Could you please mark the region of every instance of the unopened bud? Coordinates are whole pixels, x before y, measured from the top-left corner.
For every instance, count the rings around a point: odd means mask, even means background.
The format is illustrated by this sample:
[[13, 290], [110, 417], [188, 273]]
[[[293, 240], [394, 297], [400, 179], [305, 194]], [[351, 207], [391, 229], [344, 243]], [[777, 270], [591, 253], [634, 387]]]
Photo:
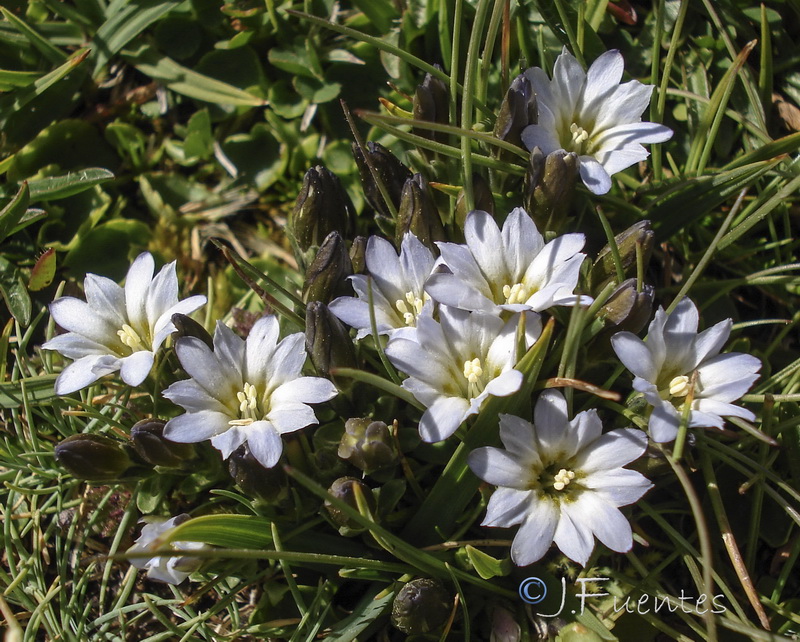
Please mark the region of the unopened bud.
[[529, 125], [537, 123], [538, 113], [536, 97], [529, 80], [524, 74], [520, 74], [512, 82], [507, 91], [499, 110], [493, 134], [499, 139], [524, 148], [521, 138], [522, 130]]
[[77, 479], [96, 481], [108, 481], [119, 479], [128, 468], [132, 465], [132, 461], [123, 447], [118, 441], [104, 436], [92, 434], [80, 434], [70, 436], [59, 443], [55, 448], [55, 458], [59, 465]]
[[357, 236], [353, 241], [351, 245], [349, 254], [350, 256], [353, 274], [364, 274], [366, 267], [366, 258], [367, 237], [361, 236]]
[[[637, 260], [637, 246], [641, 248], [638, 250], [642, 255], [642, 261], [646, 268], [653, 250], [654, 236], [650, 221], [642, 220], [629, 227], [621, 233], [615, 236], [615, 240], [623, 270], [626, 274], [635, 270]], [[592, 288], [595, 294], [600, 292], [611, 280], [617, 277], [616, 268], [610, 248], [607, 244], [600, 251], [591, 271], [591, 278]]]
[[404, 185], [398, 210], [398, 215], [395, 236], [395, 245], [399, 248], [405, 234], [410, 231], [425, 245], [432, 249], [435, 247], [434, 242], [445, 240], [445, 234], [441, 219], [426, 179], [420, 174], [415, 174], [412, 178], [408, 179]]
[[348, 329], [329, 309], [326, 304], [316, 301], [308, 304], [306, 312], [306, 349], [318, 373], [324, 376], [329, 376], [331, 369], [339, 367], [356, 367], [356, 361], [355, 350]]
[[334, 230], [324, 239], [314, 259], [309, 266], [306, 272], [303, 293], [303, 302], [317, 301], [328, 302], [333, 298], [339, 295], [346, 294], [348, 290], [346, 279], [352, 272], [352, 267], [348, 251], [341, 235]]
[[448, 618], [452, 609], [452, 598], [448, 591], [436, 580], [425, 578], [419, 578], [406, 583], [397, 594], [393, 602], [391, 619], [394, 626], [404, 633], [409, 634], [422, 634], [436, 630], [444, 624]]
[[574, 622], [562, 628], [558, 633], [558, 639], [562, 642], [601, 642], [602, 638], [596, 633], [582, 624]]
[[[473, 173], [472, 178], [474, 210], [481, 210], [486, 212], [493, 216], [495, 208], [494, 197], [487, 181], [479, 173]], [[459, 193], [456, 201], [455, 212], [455, 219], [458, 225], [463, 229], [467, 214], [467, 204], [465, 196], [465, 191], [462, 189]]]
[[[341, 477], [333, 482], [328, 491], [331, 495], [345, 503], [356, 510], [359, 510], [356, 492], [360, 492], [363, 497], [370, 512], [374, 514], [376, 507], [375, 499], [370, 488], [360, 480], [352, 477]], [[330, 502], [326, 500], [325, 506], [331, 518], [340, 528], [340, 533], [349, 536], [355, 535], [366, 530], [360, 524]]]
[[618, 326], [617, 330], [626, 330], [637, 334], [649, 320], [652, 309], [654, 294], [654, 286], [644, 284], [640, 292], [636, 292], [636, 278], [626, 280], [616, 288], [598, 314], [610, 323]]
[[347, 235], [351, 218], [355, 214], [351, 200], [335, 175], [321, 165], [308, 170], [304, 177], [302, 187], [298, 195], [295, 206], [289, 218], [288, 228], [303, 253], [312, 246], [318, 246], [327, 235], [334, 230]]
[[342, 437], [338, 450], [339, 457], [343, 458], [364, 472], [369, 473], [395, 463], [397, 456], [394, 446], [393, 440], [387, 425], [383, 422], [377, 421], [367, 418], [351, 418], [345, 422], [345, 432]]
[[541, 231], [558, 231], [571, 202], [575, 184], [578, 177], [578, 158], [575, 153], [562, 150], [556, 150], [545, 157], [536, 146], [532, 152], [523, 190], [524, 209], [530, 214]]
[[211, 335], [201, 324], [185, 314], [177, 313], [172, 315], [171, 320], [176, 329], [174, 340], [183, 337], [188, 336], [197, 338], [201, 340], [213, 351], [213, 341]]
[[382, 183], [395, 209], [399, 206], [404, 184], [412, 175], [410, 170], [404, 165], [387, 149], [378, 143], [366, 142], [366, 158], [360, 147], [354, 142], [352, 146], [353, 153], [359, 172], [366, 199], [376, 212], [386, 217], [392, 218], [392, 210], [386, 204], [370, 168], [370, 165]]
[[[413, 105], [412, 109], [414, 119], [429, 121], [441, 124], [449, 124], [449, 90], [444, 82], [427, 73], [422, 83], [417, 86], [413, 99]], [[447, 134], [422, 128], [413, 128], [412, 132], [416, 135], [438, 142], [446, 142]], [[435, 157], [429, 150], [419, 149], [423, 156], [429, 160]]]
[[144, 419], [133, 425], [130, 434], [133, 446], [137, 454], [145, 461], [153, 466], [180, 467], [185, 461], [194, 457], [195, 451], [193, 444], [176, 443], [167, 439], [163, 436], [165, 422], [157, 419]]
[[262, 466], [255, 458], [246, 445], [242, 445], [231, 454], [228, 460], [229, 473], [244, 494], [251, 497], [256, 497], [266, 502], [275, 503], [288, 493], [287, 486], [287, 480], [285, 472], [278, 466], [269, 469]]
[[511, 612], [504, 608], [497, 606], [492, 610], [492, 629], [490, 637], [490, 642], [519, 642], [521, 638], [521, 628]]

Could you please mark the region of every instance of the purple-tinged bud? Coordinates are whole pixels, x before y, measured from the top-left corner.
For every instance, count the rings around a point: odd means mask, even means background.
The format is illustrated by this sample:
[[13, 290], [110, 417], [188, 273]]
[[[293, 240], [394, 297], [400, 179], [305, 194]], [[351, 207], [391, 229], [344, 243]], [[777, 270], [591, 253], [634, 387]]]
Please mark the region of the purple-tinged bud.
[[564, 220], [574, 192], [574, 187], [578, 177], [578, 159], [576, 153], [556, 150], [545, 157], [539, 148], [533, 148], [523, 188], [523, 204], [526, 211], [530, 214], [540, 231], [558, 231]]
[[[637, 251], [641, 253], [644, 267], [648, 265], [652, 253], [655, 237], [649, 220], [641, 220], [614, 237], [624, 274], [635, 273], [637, 260]], [[614, 260], [608, 243], [601, 249], [591, 270], [590, 277], [593, 292], [597, 294], [613, 279], [617, 278]]]
[[245, 495], [257, 498], [268, 503], [277, 503], [288, 494], [287, 478], [285, 472], [278, 466], [269, 469], [262, 466], [255, 458], [246, 445], [242, 445], [232, 453], [228, 460], [228, 467], [230, 475]]
[[598, 311], [598, 315], [609, 323], [618, 326], [615, 330], [626, 330], [637, 334], [645, 325], [649, 319], [652, 310], [654, 295], [654, 286], [644, 284], [640, 292], [636, 292], [636, 278], [626, 280], [616, 288], [602, 308]]
[[315, 367], [320, 375], [329, 376], [331, 369], [341, 367], [352, 368], [356, 366], [356, 358], [355, 349], [347, 327], [330, 311], [327, 305], [318, 301], [314, 301], [308, 304], [306, 312], [306, 349]]
[[[359, 510], [356, 494], [356, 487], [360, 491], [370, 512], [374, 515], [376, 508], [376, 503], [371, 489], [361, 481], [352, 477], [341, 477], [333, 482], [328, 491], [331, 495], [345, 503], [356, 510]], [[342, 535], [349, 536], [357, 535], [365, 530], [365, 528], [327, 500], [324, 505], [334, 523], [338, 526]]]
[[[441, 124], [449, 124], [449, 90], [445, 83], [427, 72], [422, 83], [417, 86], [413, 99], [413, 105], [412, 109], [414, 119], [428, 121]], [[423, 128], [413, 128], [412, 132], [417, 135], [434, 141], [443, 143], [447, 141], [447, 134], [436, 132]], [[420, 152], [426, 159], [431, 160], [436, 156], [427, 149], [420, 148]]]
[[167, 439], [162, 435], [166, 421], [151, 418], [139, 421], [132, 427], [130, 435], [134, 450], [145, 461], [153, 466], [179, 467], [186, 461], [195, 457], [195, 447], [191, 444], [177, 443]]
[[366, 142], [366, 157], [362, 150], [355, 142], [352, 146], [353, 154], [357, 165], [365, 197], [375, 211], [388, 218], [393, 218], [391, 208], [387, 206], [380, 189], [370, 169], [370, 165], [383, 184], [388, 196], [396, 210], [399, 206], [405, 181], [412, 177], [411, 171], [404, 165], [387, 149], [378, 143]]
[[[485, 211], [494, 216], [495, 207], [494, 197], [487, 181], [479, 173], [473, 173], [472, 177], [474, 209]], [[465, 192], [462, 188], [457, 197], [455, 209], [455, 219], [459, 227], [463, 229], [467, 214], [468, 214]]]
[[338, 455], [364, 472], [368, 474], [380, 469], [394, 464], [398, 460], [392, 436], [386, 423], [366, 418], [351, 418], [345, 422], [345, 431], [339, 444]]
[[426, 578], [418, 578], [405, 584], [396, 595], [393, 602], [391, 619], [394, 626], [404, 633], [411, 635], [427, 633], [439, 629], [447, 620], [452, 609], [452, 597], [439, 581]]
[[[521, 137], [522, 130], [527, 126], [538, 122], [538, 111], [536, 97], [529, 80], [524, 74], [520, 74], [512, 82], [507, 91], [500, 108], [494, 128], [494, 135], [499, 139], [513, 144], [524, 149]], [[504, 155], [500, 149], [500, 157]]]
[[306, 172], [301, 189], [288, 222], [288, 229], [300, 249], [304, 252], [313, 246], [319, 246], [325, 237], [333, 231], [337, 231], [345, 236], [349, 233], [350, 223], [354, 215], [354, 209], [351, 200], [335, 175], [322, 166], [315, 166]]
[[133, 463], [122, 444], [115, 440], [104, 436], [92, 434], [77, 434], [66, 438], [55, 447], [55, 458], [58, 464], [77, 479], [93, 481], [109, 481], [118, 480]]
[[442, 222], [427, 181], [420, 173], [407, 180], [403, 188], [398, 214], [395, 237], [395, 245], [399, 248], [406, 233], [411, 232], [426, 246], [435, 250], [435, 241], [442, 241], [446, 238]]
[[345, 242], [339, 232], [333, 231], [324, 239], [314, 259], [309, 266], [306, 272], [303, 293], [303, 301], [307, 303], [313, 301], [320, 301], [327, 303], [337, 296], [347, 294], [349, 290], [346, 278], [352, 274], [352, 266]]
[[213, 351], [213, 341], [211, 335], [201, 324], [185, 314], [177, 313], [172, 315], [171, 320], [176, 329], [174, 336], [175, 340], [182, 337], [189, 336], [197, 338], [201, 340]]

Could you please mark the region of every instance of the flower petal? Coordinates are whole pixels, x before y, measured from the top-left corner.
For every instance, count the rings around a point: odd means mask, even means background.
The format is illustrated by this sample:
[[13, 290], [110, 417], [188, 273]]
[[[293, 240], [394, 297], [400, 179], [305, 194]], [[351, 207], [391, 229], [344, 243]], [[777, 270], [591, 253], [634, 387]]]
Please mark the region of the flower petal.
[[431, 443], [444, 440], [453, 434], [468, 415], [470, 407], [469, 403], [464, 399], [459, 397], [442, 397], [425, 411], [419, 423], [419, 430], [421, 438], [425, 441]]
[[164, 437], [178, 443], [196, 443], [209, 439], [230, 429], [229, 418], [226, 414], [209, 410], [204, 410], [199, 412], [182, 414], [168, 421], [164, 428]]
[[661, 403], [654, 406], [649, 420], [648, 429], [651, 440], [656, 443], [665, 443], [673, 441], [677, 436], [678, 430], [680, 423], [680, 418], [672, 405], [667, 403]]
[[87, 302], [91, 308], [101, 313], [120, 328], [127, 322], [124, 291], [119, 285], [110, 279], [90, 273], [86, 275], [84, 282], [84, 290]]
[[278, 462], [283, 450], [283, 443], [280, 436], [272, 426], [267, 422], [256, 422], [250, 426], [247, 442], [251, 452], [258, 462], [263, 466], [267, 468], [273, 468]]
[[588, 69], [580, 107], [582, 115], [587, 114], [594, 115], [602, 102], [606, 100], [608, 96], [619, 84], [624, 68], [623, 56], [616, 50], [609, 50], [598, 57]]
[[529, 490], [529, 472], [522, 467], [515, 457], [506, 450], [490, 447], [483, 447], [472, 451], [468, 457], [468, 464], [474, 474], [486, 482], [494, 485], [522, 490]]
[[639, 500], [653, 485], [639, 472], [622, 468], [617, 468], [610, 470], [600, 470], [592, 472], [582, 479], [582, 485], [593, 491], [606, 501], [616, 506], [629, 505]]
[[630, 332], [617, 332], [611, 339], [612, 348], [624, 366], [636, 376], [652, 383], [656, 382], [658, 375], [658, 371], [651, 354], [649, 340], [647, 344]]
[[245, 380], [259, 387], [266, 384], [271, 369], [274, 365], [276, 349], [279, 335], [279, 326], [278, 319], [271, 314], [260, 318], [253, 326], [245, 342], [244, 353], [244, 370], [241, 374]]
[[704, 362], [697, 368], [698, 378], [699, 398], [707, 399], [711, 398], [721, 402], [729, 402], [737, 400], [747, 392], [758, 377], [757, 371], [761, 368], [761, 361], [754, 356], [737, 353], [725, 353], [712, 358]]
[[698, 334], [694, 342], [695, 360], [694, 367], [702, 363], [707, 359], [713, 357], [719, 353], [730, 335], [732, 324], [732, 319], [726, 319]]
[[515, 564], [519, 566], [526, 566], [535, 562], [542, 558], [551, 546], [560, 525], [559, 509], [552, 501], [539, 501], [534, 499], [530, 502], [527, 517], [512, 541], [511, 556]]
[[[275, 349], [274, 354], [269, 364], [261, 365], [269, 375], [269, 387], [278, 386], [299, 376], [308, 356], [305, 349], [305, 335], [299, 332], [288, 336], [281, 340]], [[251, 351], [248, 348], [248, 359]], [[254, 374], [253, 377], [264, 376]]]
[[494, 491], [488, 503], [486, 516], [481, 525], [495, 527], [509, 527], [525, 521], [533, 496], [533, 492], [529, 490], [520, 490], [512, 488], [499, 487]]
[[248, 438], [252, 424], [249, 426], [230, 426], [229, 429], [211, 438], [211, 445], [215, 448], [220, 451], [223, 459], [228, 459], [232, 452], [241, 446]]
[[225, 414], [230, 413], [234, 417], [238, 408], [238, 404], [235, 398], [231, 399], [233, 407], [228, 408], [219, 400], [211, 395], [196, 382], [192, 379], [174, 382], [161, 394], [173, 403], [184, 408], [187, 412], [192, 413], [208, 410]]
[[279, 405], [271, 407], [266, 419], [273, 425], [272, 431], [281, 434], [293, 432], [302, 429], [310, 425], [315, 425], [319, 423], [313, 409], [309, 406], [300, 402], [284, 402]]
[[545, 243], [534, 222], [524, 209], [517, 207], [507, 216], [502, 229], [502, 246], [506, 269], [511, 281], [515, 283], [520, 281], [528, 267], [543, 248]]
[[499, 251], [503, 246], [502, 236], [499, 228], [490, 214], [481, 210], [474, 210], [467, 216], [464, 227], [465, 241], [483, 275], [489, 283], [502, 283], [508, 278], [503, 253]]
[[534, 407], [534, 422], [536, 437], [542, 451], [547, 452], [557, 452], [561, 450], [563, 441], [572, 437], [568, 433], [568, 421], [566, 400], [560, 391], [553, 389], [548, 389], [541, 393]]
[[[54, 321], [64, 329], [85, 337], [97, 343], [107, 346], [122, 346], [116, 333], [119, 328], [113, 324], [109, 318], [100, 314], [87, 303], [73, 297], [62, 297], [50, 303], [49, 308]], [[107, 352], [111, 351], [110, 347]]]
[[524, 378], [521, 372], [512, 369], [505, 372], [488, 383], [484, 390], [487, 394], [499, 397], [503, 397], [511, 395], [520, 389]]
[[575, 467], [588, 474], [600, 470], [609, 470], [623, 466], [638, 458], [644, 453], [647, 443], [647, 437], [643, 431], [636, 429], [617, 429], [604, 434], [577, 454]]
[[135, 387], [140, 385], [148, 376], [152, 368], [154, 361], [154, 356], [153, 352], [142, 350], [133, 353], [129, 356], [121, 359], [120, 375], [123, 381], [127, 384]]
[[609, 175], [600, 163], [592, 156], [583, 155], [579, 157], [579, 171], [581, 179], [587, 188], [593, 193], [597, 195], [602, 195], [610, 191], [612, 183]]
[[531, 151], [537, 146], [545, 156], [564, 147], [558, 139], [554, 129], [540, 124], [533, 124], [525, 127], [521, 134], [521, 139], [526, 148]]
[[621, 553], [629, 551], [633, 544], [631, 527], [628, 521], [617, 507], [610, 504], [594, 493], [584, 492], [567, 509], [572, 519], [581, 519], [591, 530], [600, 542], [612, 550]]
[[57, 378], [54, 387], [55, 393], [61, 396], [68, 395], [90, 385], [102, 377], [120, 369], [119, 359], [111, 355], [90, 355], [77, 360], [63, 369]]
[[333, 383], [326, 379], [317, 377], [300, 377], [280, 385], [272, 394], [270, 400], [272, 404], [281, 404], [290, 402], [311, 403], [321, 403], [329, 400], [335, 396], [338, 392]]
[[586, 522], [591, 517], [571, 508], [579, 502], [572, 503], [562, 503], [560, 518], [553, 539], [563, 554], [582, 566], [586, 565], [594, 547], [594, 536], [590, 527]]
[[143, 328], [148, 327], [146, 311], [146, 304], [148, 293], [152, 283], [155, 264], [152, 254], [146, 251], [137, 257], [129, 269], [126, 277], [125, 288], [125, 302], [127, 311], [128, 323], [135, 328]]

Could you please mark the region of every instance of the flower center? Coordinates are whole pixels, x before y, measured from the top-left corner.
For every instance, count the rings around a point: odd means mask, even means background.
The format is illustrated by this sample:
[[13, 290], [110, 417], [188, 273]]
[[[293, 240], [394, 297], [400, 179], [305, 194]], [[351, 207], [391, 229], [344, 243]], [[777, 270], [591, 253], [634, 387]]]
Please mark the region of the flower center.
[[127, 346], [133, 351], [136, 351], [144, 348], [142, 340], [137, 332], [128, 324], [123, 324], [122, 329], [117, 331], [117, 335], [122, 343]]
[[575, 473], [562, 467], [558, 472], [553, 479], [553, 487], [556, 491], [560, 491], [564, 490], [566, 486], [570, 485], [571, 480], [575, 478]]
[[429, 298], [427, 293], [423, 293], [422, 298], [416, 296], [412, 291], [405, 292], [405, 301], [399, 298], [395, 303], [395, 307], [403, 317], [406, 326], [416, 326], [416, 319], [421, 313], [425, 303]]
[[589, 138], [589, 133], [582, 127], [576, 123], [573, 122], [570, 126], [569, 130], [571, 134], [570, 149], [567, 151], [572, 151], [579, 155], [583, 153], [584, 145]]
[[239, 402], [239, 411], [241, 418], [229, 421], [229, 425], [234, 426], [245, 426], [250, 424], [257, 420], [258, 416], [258, 403], [256, 387], [248, 382], [244, 382], [243, 390], [237, 393], [237, 398]]
[[531, 295], [530, 291], [525, 284], [520, 282], [513, 285], [504, 285], [502, 290], [506, 305], [507, 304], [521, 304], [526, 302]]
[[482, 379], [484, 372], [480, 358], [477, 357], [471, 360], [465, 360], [464, 365], [463, 374], [468, 383], [467, 389], [467, 393], [470, 399], [473, 399], [481, 394], [485, 386]]
[[668, 389], [671, 397], [683, 397], [687, 396], [690, 390], [690, 378], [685, 375], [675, 376], [670, 382]]

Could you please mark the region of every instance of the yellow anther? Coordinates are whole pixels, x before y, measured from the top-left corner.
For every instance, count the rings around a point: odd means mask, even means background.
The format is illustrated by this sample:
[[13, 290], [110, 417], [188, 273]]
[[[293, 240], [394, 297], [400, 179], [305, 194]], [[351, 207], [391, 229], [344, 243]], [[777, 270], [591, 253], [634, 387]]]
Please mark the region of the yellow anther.
[[399, 299], [395, 302], [395, 306], [398, 311], [403, 316], [404, 322], [407, 326], [415, 326], [417, 316], [422, 312], [425, 301], [429, 298], [424, 292], [422, 298], [416, 296], [412, 291], [405, 292], [405, 300]]
[[478, 382], [483, 374], [482, 364], [480, 358], [473, 358], [475, 359], [464, 361], [464, 367], [463, 374], [470, 384], [474, 384]]
[[690, 381], [689, 377], [685, 375], [681, 375], [672, 379], [669, 384], [669, 394], [673, 397], [684, 397], [689, 394], [690, 386]]
[[507, 304], [516, 304], [525, 303], [530, 296], [530, 292], [524, 283], [517, 283], [513, 285], [504, 285], [502, 292]]
[[117, 334], [123, 344], [129, 347], [133, 350], [139, 350], [142, 346], [142, 340], [136, 331], [128, 324], [123, 324], [122, 329], [117, 331]]
[[554, 481], [553, 486], [555, 490], [560, 491], [564, 489], [570, 482], [575, 476], [575, 472], [562, 468], [554, 477]]

